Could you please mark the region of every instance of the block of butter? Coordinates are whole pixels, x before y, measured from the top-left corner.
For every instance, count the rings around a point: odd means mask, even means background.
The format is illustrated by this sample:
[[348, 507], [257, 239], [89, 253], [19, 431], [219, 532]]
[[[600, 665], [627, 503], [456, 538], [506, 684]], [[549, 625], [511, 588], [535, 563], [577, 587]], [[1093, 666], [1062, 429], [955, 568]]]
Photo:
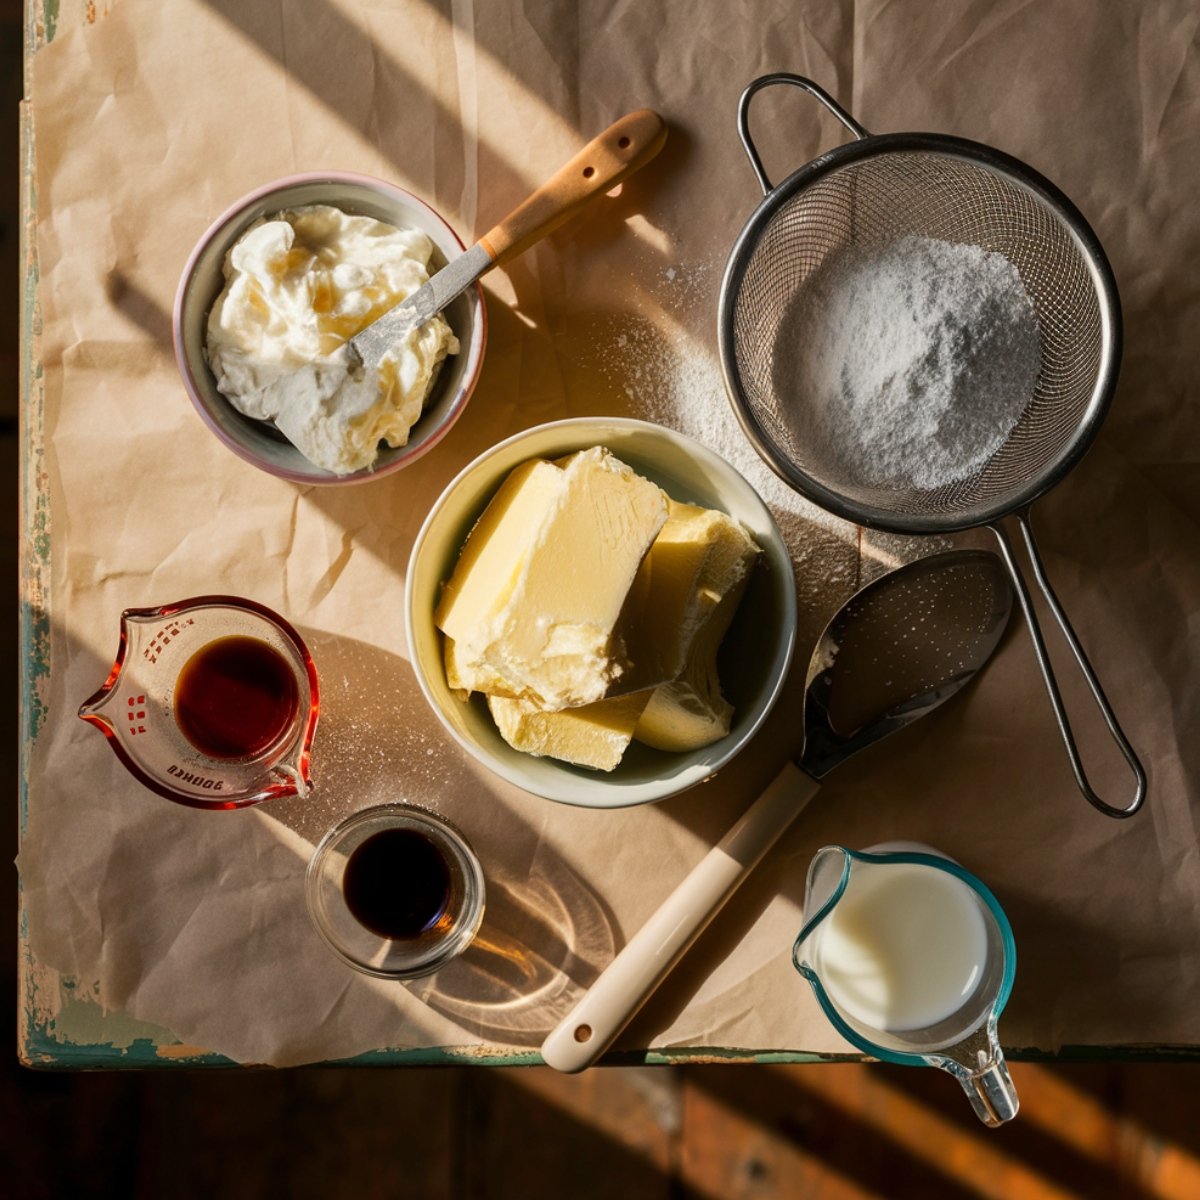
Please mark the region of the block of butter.
[[632, 738], [633, 730], [652, 695], [647, 691], [608, 698], [588, 705], [548, 713], [529, 701], [490, 695], [487, 704], [500, 733], [510, 746], [538, 757], [546, 756], [596, 770], [611, 771], [619, 764]]
[[[657, 748], [669, 750], [696, 749], [717, 740], [729, 732], [732, 709], [721, 695], [716, 666], [717, 650], [727, 631], [759, 549], [743, 525], [721, 512], [670, 500], [668, 518], [640, 568], [622, 616], [631, 658], [630, 676], [641, 674], [664, 681], [661, 686], [607, 699], [582, 707], [546, 713], [535, 703], [490, 694], [488, 704], [501, 735], [515, 749], [605, 771], [616, 768], [633, 737]], [[448, 645], [446, 657], [448, 679], [454, 687], [456, 651]]]
[[644, 557], [668, 517], [666, 495], [601, 446], [571, 456], [562, 466], [536, 459], [511, 472], [470, 533], [435, 613], [435, 622], [448, 639], [448, 675], [464, 689], [531, 701], [546, 712], [585, 705], [607, 697], [631, 666], [618, 625]]
[[[633, 738], [654, 748], [677, 752], [698, 749], [718, 740], [729, 732], [733, 709], [721, 694], [716, 657], [747, 585], [759, 547], [741, 523], [718, 511], [671, 502], [669, 519], [650, 553], [651, 593], [658, 591], [662, 598], [647, 612], [648, 624], [659, 623], [662, 613], [681, 633], [668, 641], [665, 627], [658, 635], [675, 656], [678, 666], [669, 681], [655, 688], [635, 727]], [[659, 589], [654, 587], [654, 571], [659, 571]]]
[[[641, 596], [631, 596], [626, 638], [634, 673], [645, 688], [675, 680], [687, 669], [698, 636], [709, 623], [723, 598], [743, 581], [760, 550], [742, 524], [721, 511], [668, 500], [668, 519], [656, 538], [640, 572]], [[727, 610], [731, 620], [737, 601]], [[718, 643], [728, 626], [728, 620], [718, 636]]]

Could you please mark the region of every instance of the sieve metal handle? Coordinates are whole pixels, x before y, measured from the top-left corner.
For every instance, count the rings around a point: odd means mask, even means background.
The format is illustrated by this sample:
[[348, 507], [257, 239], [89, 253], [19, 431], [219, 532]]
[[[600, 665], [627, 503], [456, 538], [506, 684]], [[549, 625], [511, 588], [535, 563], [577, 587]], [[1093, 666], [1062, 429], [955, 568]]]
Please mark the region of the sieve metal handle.
[[1085, 797], [1095, 808], [1111, 817], [1120, 818], [1131, 816], [1142, 806], [1147, 791], [1147, 778], [1143, 767], [1123, 732], [1089, 661], [1047, 577], [1035, 540], [1027, 508], [1015, 513], [1036, 582], [1055, 619], [1114, 741], [1124, 757], [1135, 779], [1136, 787], [1132, 801], [1125, 808], [1118, 808], [1102, 800], [1091, 787], [1086, 775], [1028, 589], [1008, 538], [998, 522], [989, 526], [998, 542], [1031, 636], [1035, 653], [1077, 784]]
[[782, 72], [761, 76], [750, 83], [741, 95], [738, 111], [738, 132], [752, 167], [765, 196], [774, 190], [749, 131], [748, 118], [750, 100], [761, 89], [778, 84], [787, 84], [801, 88], [820, 101], [856, 139], [866, 139], [871, 135], [820, 86], [808, 78], [790, 73]]

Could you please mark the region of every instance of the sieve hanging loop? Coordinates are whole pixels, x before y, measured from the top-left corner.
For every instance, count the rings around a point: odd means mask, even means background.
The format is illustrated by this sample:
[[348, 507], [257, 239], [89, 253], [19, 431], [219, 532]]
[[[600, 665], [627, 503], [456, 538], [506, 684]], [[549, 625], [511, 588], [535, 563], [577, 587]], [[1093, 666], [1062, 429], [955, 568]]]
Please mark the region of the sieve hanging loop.
[[781, 72], [763, 76], [753, 81], [744, 91], [740, 99], [738, 111], [738, 131], [752, 168], [764, 194], [768, 195], [773, 189], [749, 131], [748, 122], [749, 104], [755, 93], [766, 87], [778, 84], [788, 84], [801, 88], [821, 102], [856, 139], [866, 139], [871, 135], [820, 86], [805, 77], [793, 73]]
[[1050, 609], [1114, 741], [1128, 764], [1135, 780], [1135, 796], [1125, 808], [1119, 808], [1109, 804], [1098, 796], [1088, 781], [1044, 639], [1023, 574], [1017, 562], [1010, 542], [999, 521], [988, 526], [997, 540], [1030, 634], [1036, 658], [1077, 785], [1087, 800], [1102, 813], [1115, 818], [1131, 817], [1141, 806], [1146, 796], [1147, 782], [1145, 771], [1122, 730], [1088, 659], [1047, 577], [1032, 530], [1029, 511], [1027, 507], [1014, 513], [1038, 588]]

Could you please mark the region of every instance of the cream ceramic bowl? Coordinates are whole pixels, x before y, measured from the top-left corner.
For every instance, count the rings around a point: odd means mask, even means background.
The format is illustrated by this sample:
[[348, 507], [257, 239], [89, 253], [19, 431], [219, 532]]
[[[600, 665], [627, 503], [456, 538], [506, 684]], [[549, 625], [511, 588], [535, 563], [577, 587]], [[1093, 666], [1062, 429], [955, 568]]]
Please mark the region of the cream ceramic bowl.
[[340, 476], [311, 464], [271, 423], [244, 417], [221, 394], [203, 353], [209, 312], [223, 285], [223, 265], [227, 251], [254, 221], [286, 209], [323, 203], [398, 226], [415, 227], [428, 235], [434, 244], [432, 266], [436, 270], [464, 251], [462, 241], [436, 211], [405, 190], [374, 178], [341, 172], [295, 175], [269, 184], [239, 200], [208, 229], [189, 257], [179, 284], [173, 311], [173, 337], [176, 360], [188, 395], [207, 426], [231, 451], [267, 472], [303, 484], [357, 483], [396, 471], [432, 449], [451, 428], [467, 404], [480, 371], [486, 337], [486, 311], [478, 284], [457, 298], [443, 313], [460, 342], [460, 353], [444, 360], [421, 416], [403, 447], [382, 447], [372, 468]]
[[[661, 800], [702, 782], [728, 763], [759, 728], [779, 694], [792, 656], [796, 624], [796, 596], [790, 556], [772, 516], [755, 491], [734, 468], [700, 444], [677, 432], [637, 420], [594, 418], [547, 423], [511, 437], [476, 459], [449, 484], [430, 512], [416, 540], [408, 568], [405, 597], [406, 626], [411, 658], [422, 692], [443, 724], [463, 748], [506, 781], [548, 799], [590, 807], [619, 807]], [[534, 457], [555, 458], [600, 444], [678, 500], [720, 509], [745, 523], [764, 552], [722, 647], [719, 664], [723, 692], [735, 708], [731, 732], [715, 744], [691, 753], [669, 753], [632, 743], [618, 767], [608, 774], [514, 751], [500, 736], [480, 695], [464, 701], [447, 686], [443, 666], [442, 637], [432, 620], [442, 584], [449, 577], [469, 531], [505, 477], [516, 466]]]

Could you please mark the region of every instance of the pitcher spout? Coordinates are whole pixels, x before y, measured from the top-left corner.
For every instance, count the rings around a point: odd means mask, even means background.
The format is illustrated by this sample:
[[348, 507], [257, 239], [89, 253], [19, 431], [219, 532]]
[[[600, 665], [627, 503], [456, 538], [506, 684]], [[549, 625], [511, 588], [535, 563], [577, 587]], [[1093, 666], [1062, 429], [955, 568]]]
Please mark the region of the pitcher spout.
[[[78, 712], [79, 717], [110, 735], [116, 731], [116, 719], [109, 711], [116, 703], [117, 693], [128, 655], [135, 652], [138, 639], [138, 618], [145, 610], [130, 610], [123, 611], [120, 618], [118, 649], [107, 677], [101, 686], [81, 706]], [[130, 708], [136, 708], [136, 697], [134, 703]], [[138, 720], [135, 712], [134, 721]]]

